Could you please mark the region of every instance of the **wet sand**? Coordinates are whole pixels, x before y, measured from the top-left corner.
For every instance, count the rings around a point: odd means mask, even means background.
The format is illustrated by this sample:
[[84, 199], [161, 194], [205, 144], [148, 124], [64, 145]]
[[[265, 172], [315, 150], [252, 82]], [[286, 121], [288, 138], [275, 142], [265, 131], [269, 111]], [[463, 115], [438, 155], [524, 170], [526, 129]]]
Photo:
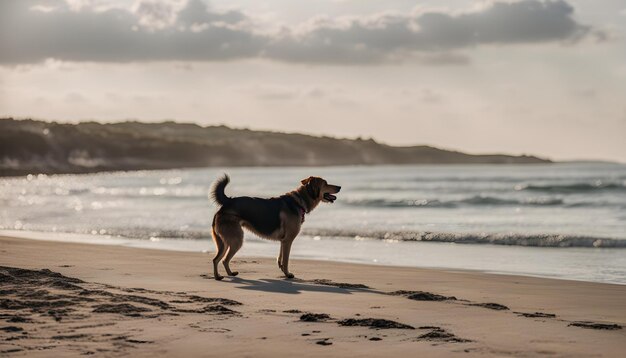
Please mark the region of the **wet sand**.
[[458, 271], [361, 265], [319, 261], [295, 260], [289, 265], [296, 278], [288, 281], [281, 276], [274, 260], [259, 258], [236, 258], [230, 265], [241, 274], [217, 282], [210, 277], [210, 254], [179, 252], [5, 238], [0, 239], [0, 355], [5, 356], [214, 356], [220, 354], [255, 357], [292, 355], [305, 356], [446, 356], [585, 357], [592, 356], [619, 357], [626, 348], [626, 286]]

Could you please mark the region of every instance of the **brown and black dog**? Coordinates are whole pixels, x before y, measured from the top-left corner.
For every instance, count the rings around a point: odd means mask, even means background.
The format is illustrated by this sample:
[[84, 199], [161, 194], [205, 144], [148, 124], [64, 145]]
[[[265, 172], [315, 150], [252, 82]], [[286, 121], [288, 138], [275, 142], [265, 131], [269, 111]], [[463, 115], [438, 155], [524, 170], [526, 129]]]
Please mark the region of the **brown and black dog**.
[[328, 184], [324, 179], [317, 177], [310, 177], [301, 181], [301, 186], [295, 190], [281, 196], [267, 199], [252, 197], [229, 197], [225, 195], [225, 188], [231, 179], [225, 175], [216, 181], [211, 191], [212, 198], [220, 207], [213, 219], [212, 228], [212, 234], [216, 247], [217, 252], [213, 260], [214, 279], [219, 280], [223, 279], [218, 270], [218, 262], [226, 255], [223, 261], [224, 268], [229, 276], [235, 276], [239, 273], [231, 270], [229, 266], [230, 261], [242, 246], [244, 234], [242, 227], [247, 229], [259, 236], [266, 239], [280, 241], [281, 245], [277, 261], [279, 267], [287, 278], [295, 277], [288, 269], [290, 251], [293, 241], [299, 233], [305, 214], [309, 213], [321, 202], [333, 203], [336, 199], [335, 194], [341, 190], [340, 186]]

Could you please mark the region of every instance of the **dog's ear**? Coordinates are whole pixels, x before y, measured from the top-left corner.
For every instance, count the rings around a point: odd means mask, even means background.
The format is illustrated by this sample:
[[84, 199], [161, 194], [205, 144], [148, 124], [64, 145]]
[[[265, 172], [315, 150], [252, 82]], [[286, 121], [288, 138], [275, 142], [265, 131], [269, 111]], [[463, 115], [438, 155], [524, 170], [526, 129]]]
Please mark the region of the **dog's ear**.
[[311, 198], [315, 199], [319, 197], [321, 189], [320, 184], [320, 180], [322, 179], [315, 177], [310, 177], [302, 181], [303, 185], [306, 187], [307, 192]]
[[307, 182], [306, 187], [307, 192], [312, 199], [315, 199], [319, 197], [320, 193], [320, 189], [319, 185], [315, 185], [315, 184], [314, 180], [311, 180]]

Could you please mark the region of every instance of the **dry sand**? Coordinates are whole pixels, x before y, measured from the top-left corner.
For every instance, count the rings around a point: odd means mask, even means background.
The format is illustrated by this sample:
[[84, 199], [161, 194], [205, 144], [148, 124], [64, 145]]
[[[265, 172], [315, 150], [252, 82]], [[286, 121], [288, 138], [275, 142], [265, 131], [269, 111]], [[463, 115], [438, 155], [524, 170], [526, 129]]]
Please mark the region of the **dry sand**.
[[73, 244], [0, 237], [0, 355], [5, 356], [181, 356], [300, 356], [425, 356], [618, 357], [626, 353], [626, 316], [626, 286], [468, 272], [360, 265], [318, 261], [296, 260], [289, 266], [298, 278], [290, 280], [282, 278], [274, 260], [259, 258], [236, 258], [231, 265], [241, 273], [237, 277], [218, 282], [208, 277], [211, 255], [108, 246]]

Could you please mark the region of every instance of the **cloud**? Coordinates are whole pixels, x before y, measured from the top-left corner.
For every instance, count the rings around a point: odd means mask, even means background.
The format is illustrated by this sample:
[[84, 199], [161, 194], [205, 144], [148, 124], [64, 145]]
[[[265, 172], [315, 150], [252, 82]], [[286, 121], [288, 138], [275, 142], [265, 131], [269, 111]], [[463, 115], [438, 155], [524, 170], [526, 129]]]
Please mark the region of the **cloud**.
[[76, 92], [71, 92], [66, 94], [65, 99], [66, 102], [71, 103], [77, 104], [78, 103], [84, 103], [89, 102], [87, 98], [81, 94]]
[[298, 91], [293, 89], [289, 87], [275, 86], [256, 86], [252, 88], [243, 89], [244, 92], [249, 92], [257, 98], [261, 100], [278, 101], [295, 99], [299, 95]]
[[187, 4], [178, 14], [178, 23], [191, 26], [195, 24], [198, 25], [216, 23], [221, 22], [231, 24], [242, 22], [248, 18], [242, 13], [238, 11], [230, 11], [223, 13], [212, 12], [204, 2], [200, 0], [190, 0]]
[[[130, 11], [119, 9], [111, 9], [104, 11], [92, 11], [88, 10], [74, 11], [66, 7], [50, 12], [32, 11], [19, 0], [3, 0], [0, 4], [0, 63], [31, 63], [50, 58], [72, 61], [117, 62], [182, 60], [224, 60], [237, 58], [258, 56], [262, 44], [259, 38], [247, 31], [228, 28], [220, 25], [211, 24], [203, 31], [180, 30], [176, 25], [157, 30], [152, 26], [142, 26], [141, 19], [150, 19], [145, 22], [151, 25], [160, 24], [158, 19], [166, 17], [167, 7], [157, 10], [153, 7], [139, 7], [140, 17]], [[200, 1], [191, 0], [189, 6]]]
[[394, 61], [413, 61], [426, 64], [456, 65], [469, 63], [469, 57], [458, 52], [482, 45], [511, 45], [523, 43], [565, 42], [574, 43], [594, 32], [590, 27], [578, 23], [573, 16], [574, 8], [562, 0], [549, 1], [525, 0], [514, 2], [494, 2], [484, 8], [462, 13], [448, 13], [441, 11], [416, 12], [411, 14], [379, 14], [365, 17], [317, 18], [293, 28], [285, 28], [273, 33], [262, 32], [254, 26], [254, 19], [240, 11], [217, 12], [200, 0], [190, 0], [180, 6], [170, 1], [143, 0], [136, 3], [133, 9], [79, 6], [73, 1], [69, 4], [59, 1], [1, 0], [0, 5], [0, 64], [36, 63], [49, 58], [72, 61], [117, 62], [164, 61], [222, 61], [250, 58], [263, 58], [286, 62], [336, 64], [373, 64]]
[[253, 86], [242, 87], [234, 89], [237, 91], [244, 94], [249, 95], [261, 100], [274, 101], [282, 101], [300, 99], [320, 99], [326, 97], [328, 92], [318, 87], [299, 88], [292, 85], [290, 86], [268, 85], [255, 85]]
[[172, 3], [157, 1], [140, 1], [135, 4], [133, 12], [138, 18], [138, 23], [144, 27], [154, 29], [162, 29], [173, 25], [177, 17], [177, 13]]
[[[564, 1], [547, 1], [525, 0], [517, 2], [495, 2], [491, 6], [478, 11], [454, 15], [441, 12], [427, 12], [410, 15], [385, 14], [364, 19], [358, 18], [346, 23], [340, 23], [332, 21], [321, 21], [299, 36], [293, 36], [279, 43], [272, 53], [278, 58], [289, 61], [352, 62], [365, 62], [376, 61], [393, 57], [404, 57], [415, 52], [444, 52], [488, 44], [503, 45], [560, 41], [575, 42], [589, 33], [590, 28], [577, 23], [572, 17], [574, 9]], [[463, 61], [462, 57], [457, 57], [457, 61]], [[447, 57], [449, 61], [455, 57]]]
[[471, 61], [469, 57], [465, 55], [457, 53], [449, 52], [438, 52], [440, 53], [428, 54], [423, 54], [414, 56], [415, 60], [423, 64], [430, 65], [446, 66], [447, 65], [468, 65]]

